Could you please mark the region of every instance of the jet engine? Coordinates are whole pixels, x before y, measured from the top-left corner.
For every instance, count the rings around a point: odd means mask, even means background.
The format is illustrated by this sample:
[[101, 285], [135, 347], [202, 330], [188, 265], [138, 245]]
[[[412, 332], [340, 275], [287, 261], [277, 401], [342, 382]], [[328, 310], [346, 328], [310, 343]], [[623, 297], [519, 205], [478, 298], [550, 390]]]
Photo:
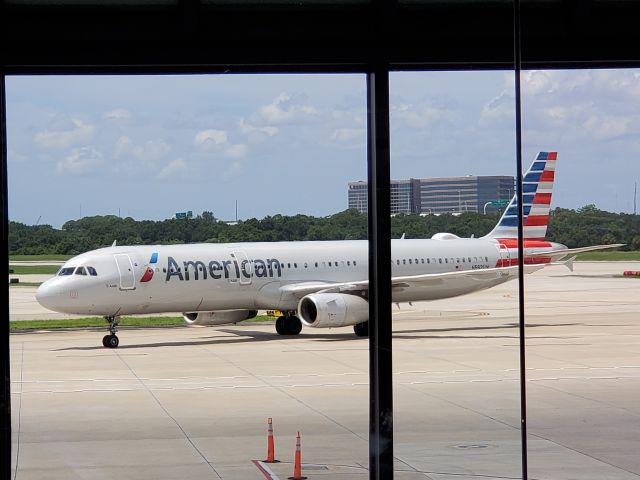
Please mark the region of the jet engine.
[[335, 293], [318, 293], [316, 294], [309, 294], [301, 299], [298, 306], [298, 313], [301, 320], [307, 326], [324, 328], [348, 326], [368, 321], [369, 315], [369, 305], [366, 299], [354, 295]]
[[202, 312], [189, 312], [183, 313], [183, 317], [186, 323], [190, 325], [217, 325], [233, 323], [252, 318], [257, 315], [257, 310], [220, 310], [222, 311]]

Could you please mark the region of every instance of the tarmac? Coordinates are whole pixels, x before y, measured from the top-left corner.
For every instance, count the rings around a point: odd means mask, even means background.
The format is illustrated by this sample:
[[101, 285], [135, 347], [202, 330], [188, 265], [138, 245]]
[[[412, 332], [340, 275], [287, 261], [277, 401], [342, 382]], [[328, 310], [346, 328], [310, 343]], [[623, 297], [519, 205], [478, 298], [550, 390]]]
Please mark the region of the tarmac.
[[[369, 396], [367, 339], [355, 337], [350, 327], [329, 330], [305, 328], [298, 337], [278, 337], [272, 324], [246, 323], [219, 327], [122, 328], [119, 349], [109, 350], [101, 347], [102, 330], [93, 329], [11, 334], [13, 461], [17, 479], [282, 479], [292, 476], [296, 432], [302, 438], [302, 474], [308, 478], [368, 479]], [[639, 479], [640, 468], [640, 278], [621, 278], [623, 270], [640, 270], [640, 262], [580, 262], [572, 273], [563, 267], [550, 267], [526, 277], [526, 345], [528, 474], [530, 479]], [[522, 477], [517, 282], [511, 282], [486, 291], [451, 299], [394, 306], [394, 439], [395, 479], [509, 479]], [[273, 418], [276, 464], [260, 463], [267, 457], [267, 418]], [[31, 315], [33, 306], [12, 294], [11, 315]], [[10, 287], [12, 293], [30, 287]]]

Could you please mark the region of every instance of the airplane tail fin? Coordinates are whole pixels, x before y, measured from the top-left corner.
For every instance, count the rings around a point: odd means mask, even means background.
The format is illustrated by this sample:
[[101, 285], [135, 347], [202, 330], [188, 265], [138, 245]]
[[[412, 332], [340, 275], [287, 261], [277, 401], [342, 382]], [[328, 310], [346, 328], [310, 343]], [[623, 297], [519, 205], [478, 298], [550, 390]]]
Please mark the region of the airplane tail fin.
[[[544, 240], [547, 230], [556, 161], [557, 152], [539, 152], [523, 178], [523, 238], [530, 240]], [[484, 237], [499, 238], [517, 238], [518, 213], [517, 202], [517, 197], [514, 195], [499, 221], [492, 231]]]

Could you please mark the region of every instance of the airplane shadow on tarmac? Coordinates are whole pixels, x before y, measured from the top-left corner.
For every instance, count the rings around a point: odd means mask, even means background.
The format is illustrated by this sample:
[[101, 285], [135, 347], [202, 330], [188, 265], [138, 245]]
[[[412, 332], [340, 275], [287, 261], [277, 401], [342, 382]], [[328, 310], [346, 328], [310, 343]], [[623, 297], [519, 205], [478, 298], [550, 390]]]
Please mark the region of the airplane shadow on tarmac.
[[[270, 332], [239, 329], [218, 329], [219, 332], [236, 335], [235, 337], [223, 336], [211, 336], [204, 339], [197, 339], [182, 341], [149, 343], [141, 344], [126, 344], [126, 334], [120, 337], [125, 341], [119, 345], [118, 350], [145, 348], [192, 346], [223, 345], [276, 341], [281, 342], [291, 342], [297, 339], [313, 340], [319, 342], [359, 342], [368, 349], [368, 337], [358, 337], [351, 333], [318, 333], [308, 334], [302, 333], [295, 336], [281, 336], [274, 332]], [[466, 339], [491, 338], [518, 339], [517, 323], [510, 323], [498, 326], [458, 327], [448, 328], [432, 328], [397, 331], [393, 333], [393, 339], [429, 339], [433, 340], [446, 339]], [[441, 335], [446, 333], [487, 331], [492, 330], [513, 331], [513, 334], [473, 335]], [[104, 350], [102, 345], [82, 347], [70, 347], [58, 349], [52, 351], [79, 351]], [[583, 325], [576, 323], [563, 323], [561, 324], [527, 324], [527, 328], [548, 327], [561, 327]], [[554, 336], [536, 337], [536, 339], [569, 339], [582, 337]], [[126, 332], [125, 328], [120, 332]]]

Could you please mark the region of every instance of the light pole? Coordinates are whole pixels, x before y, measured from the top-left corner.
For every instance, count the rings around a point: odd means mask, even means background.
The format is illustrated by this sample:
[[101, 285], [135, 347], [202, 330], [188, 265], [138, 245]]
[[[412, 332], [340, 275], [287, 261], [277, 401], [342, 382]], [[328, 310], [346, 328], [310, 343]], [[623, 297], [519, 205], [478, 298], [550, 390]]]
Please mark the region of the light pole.
[[486, 215], [486, 207], [492, 203], [491, 201], [484, 203], [483, 212], [483, 214]]

